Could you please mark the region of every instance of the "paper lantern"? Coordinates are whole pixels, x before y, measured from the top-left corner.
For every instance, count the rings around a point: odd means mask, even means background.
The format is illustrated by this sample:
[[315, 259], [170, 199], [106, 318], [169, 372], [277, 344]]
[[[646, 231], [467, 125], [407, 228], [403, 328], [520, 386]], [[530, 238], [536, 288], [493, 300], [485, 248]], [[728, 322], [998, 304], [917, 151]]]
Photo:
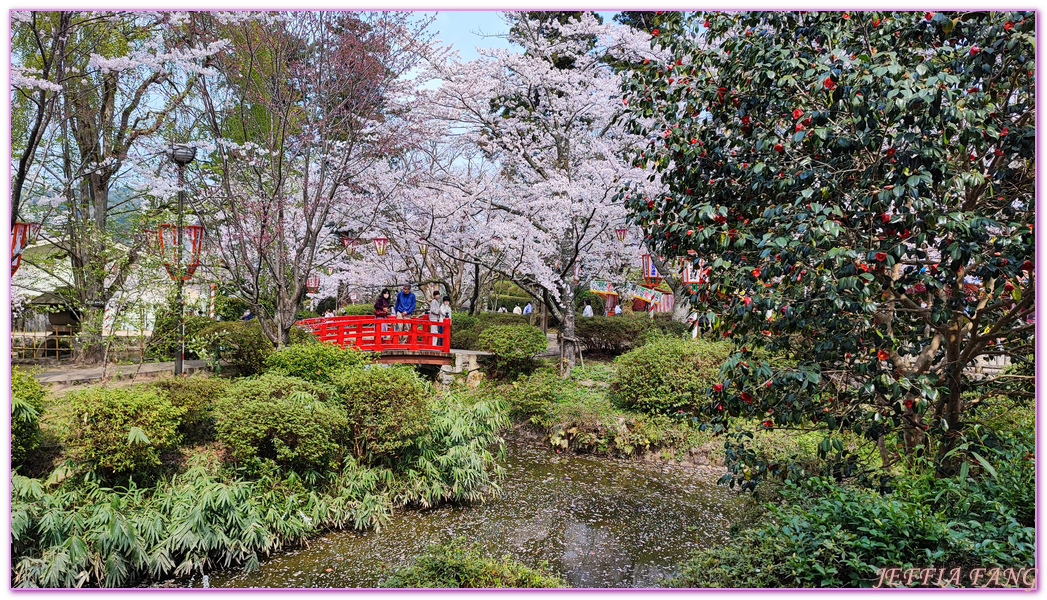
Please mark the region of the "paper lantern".
[[182, 227], [182, 249], [178, 249], [178, 226], [170, 224], [164, 224], [159, 227], [158, 237], [160, 254], [164, 265], [172, 279], [185, 281], [191, 279], [200, 263], [200, 254], [203, 243], [204, 228], [199, 225], [187, 225]]
[[39, 223], [34, 223], [16, 222], [12, 232], [12, 267], [11, 274], [13, 276], [19, 267], [22, 255], [25, 249], [32, 241], [39, 229]]

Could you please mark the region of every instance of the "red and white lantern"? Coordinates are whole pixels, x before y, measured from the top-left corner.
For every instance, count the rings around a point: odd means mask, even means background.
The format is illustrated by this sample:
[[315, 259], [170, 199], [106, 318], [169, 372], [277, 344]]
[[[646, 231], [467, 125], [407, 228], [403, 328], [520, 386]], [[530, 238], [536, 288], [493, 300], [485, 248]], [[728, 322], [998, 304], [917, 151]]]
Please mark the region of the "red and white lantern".
[[660, 284], [663, 278], [659, 273], [652, 260], [649, 254], [643, 254], [642, 257], [643, 278], [646, 284], [650, 286], [656, 286]]
[[429, 245], [427, 241], [423, 238], [419, 238], [418, 243], [418, 248], [419, 254], [423, 255], [427, 254], [428, 248], [429, 250]]
[[374, 237], [373, 241], [378, 255], [384, 255], [389, 241], [389, 239], [384, 237]]
[[355, 248], [359, 245], [359, 238], [342, 237], [342, 243], [347, 255], [351, 255], [355, 252]]
[[624, 243], [628, 229], [625, 227], [619, 227], [615, 230], [617, 238], [620, 242]]
[[191, 279], [200, 263], [200, 253], [202, 249], [204, 229], [201, 225], [187, 225], [182, 227], [182, 248], [178, 249], [178, 226], [170, 224], [164, 224], [160, 226], [158, 235], [160, 254], [164, 265], [172, 279], [177, 281], [179, 278], [184, 281]]
[[33, 240], [39, 230], [39, 223], [32, 223], [16, 222], [12, 231], [12, 267], [11, 274], [13, 276], [19, 267], [22, 255], [25, 249]]
[[320, 277], [317, 275], [312, 275], [307, 278], [306, 285], [307, 293], [314, 294], [318, 292], [320, 284]]

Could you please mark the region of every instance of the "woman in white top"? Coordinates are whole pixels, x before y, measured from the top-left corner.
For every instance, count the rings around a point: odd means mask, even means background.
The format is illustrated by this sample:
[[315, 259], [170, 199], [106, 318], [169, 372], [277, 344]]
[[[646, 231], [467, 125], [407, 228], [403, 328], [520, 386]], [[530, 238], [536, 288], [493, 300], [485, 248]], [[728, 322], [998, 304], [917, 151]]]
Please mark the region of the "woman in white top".
[[582, 313], [582, 317], [593, 317], [593, 310], [590, 301], [586, 299], [585, 306]]

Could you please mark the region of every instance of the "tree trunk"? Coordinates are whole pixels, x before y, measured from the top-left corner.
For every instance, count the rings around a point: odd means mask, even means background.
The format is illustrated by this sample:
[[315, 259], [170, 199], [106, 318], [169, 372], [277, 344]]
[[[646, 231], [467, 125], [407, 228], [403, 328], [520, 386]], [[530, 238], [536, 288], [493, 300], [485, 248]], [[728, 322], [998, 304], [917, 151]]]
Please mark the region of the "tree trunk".
[[673, 290], [674, 304], [672, 314], [672, 320], [676, 322], [686, 323], [689, 316], [692, 311], [691, 298], [690, 290], [685, 286], [681, 284], [672, 288]]
[[560, 332], [560, 340], [561, 354], [566, 364], [561, 366], [565, 380], [575, 365], [579, 349], [575, 336], [574, 290], [571, 286], [567, 285], [563, 296], [565, 307], [563, 311]]

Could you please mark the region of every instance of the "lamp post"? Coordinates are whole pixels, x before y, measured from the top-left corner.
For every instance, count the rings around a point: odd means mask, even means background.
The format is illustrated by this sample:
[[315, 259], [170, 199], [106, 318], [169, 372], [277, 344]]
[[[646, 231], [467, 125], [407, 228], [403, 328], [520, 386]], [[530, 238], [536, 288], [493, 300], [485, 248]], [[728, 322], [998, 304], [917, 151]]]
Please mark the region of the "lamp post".
[[175, 255], [175, 262], [178, 284], [176, 301], [179, 307], [179, 316], [180, 348], [175, 361], [174, 376], [182, 376], [184, 367], [185, 341], [184, 300], [183, 296], [184, 278], [181, 271], [181, 262], [183, 249], [184, 209], [184, 169], [194, 160], [196, 153], [196, 148], [188, 145], [173, 145], [169, 152], [171, 158], [178, 166], [178, 183], [179, 187], [177, 199], [177, 237]]

